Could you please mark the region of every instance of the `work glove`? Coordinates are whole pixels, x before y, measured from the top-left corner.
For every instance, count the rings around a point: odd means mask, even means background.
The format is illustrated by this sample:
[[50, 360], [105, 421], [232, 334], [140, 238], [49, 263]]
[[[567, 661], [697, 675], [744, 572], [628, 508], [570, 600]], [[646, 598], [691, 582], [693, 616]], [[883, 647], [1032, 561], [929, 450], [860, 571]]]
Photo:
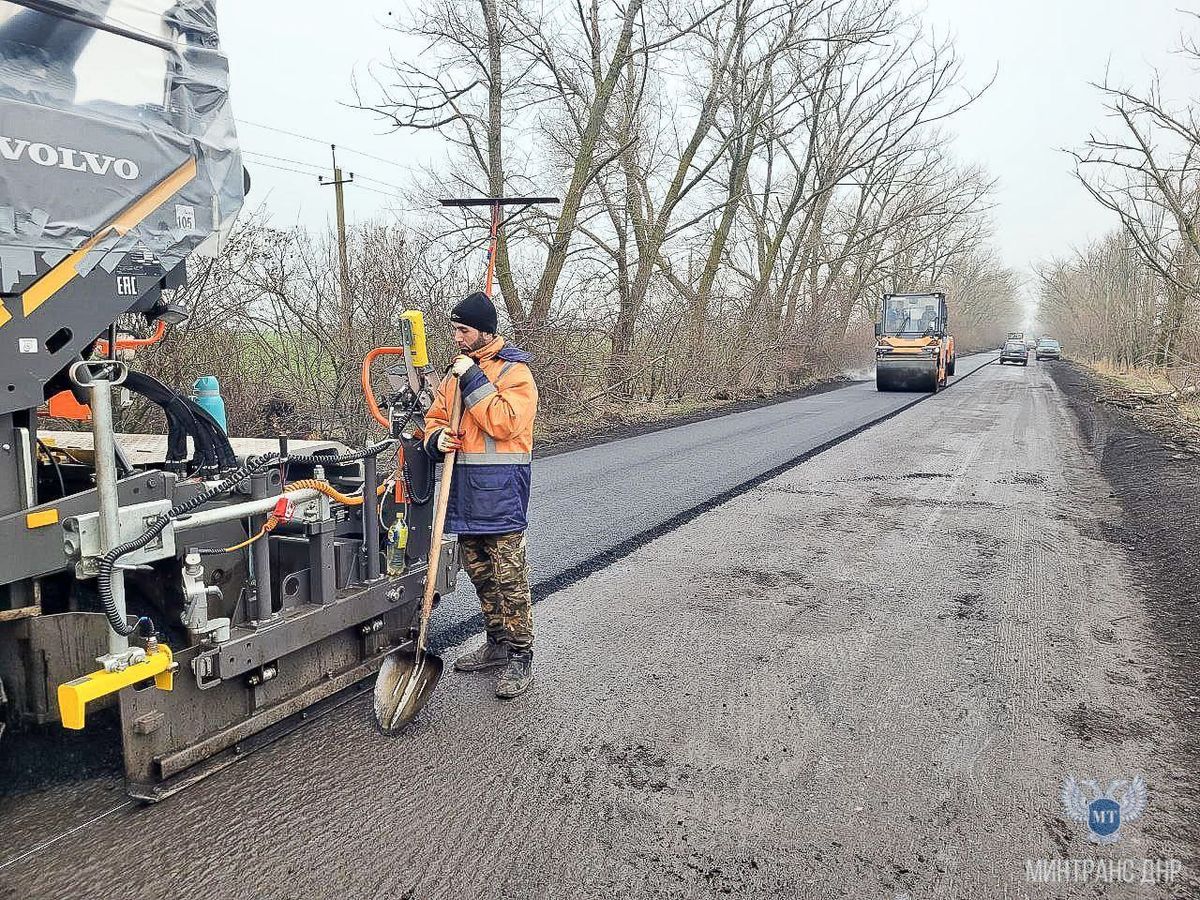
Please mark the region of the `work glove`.
[[464, 355], [460, 355], [456, 357], [451, 366], [450, 371], [453, 376], [457, 378], [465, 374], [475, 363], [469, 356]]
[[451, 432], [448, 428], [444, 428], [438, 433], [437, 440], [437, 446], [438, 450], [444, 453], [454, 451], [458, 451], [462, 449], [462, 436], [461, 432]]

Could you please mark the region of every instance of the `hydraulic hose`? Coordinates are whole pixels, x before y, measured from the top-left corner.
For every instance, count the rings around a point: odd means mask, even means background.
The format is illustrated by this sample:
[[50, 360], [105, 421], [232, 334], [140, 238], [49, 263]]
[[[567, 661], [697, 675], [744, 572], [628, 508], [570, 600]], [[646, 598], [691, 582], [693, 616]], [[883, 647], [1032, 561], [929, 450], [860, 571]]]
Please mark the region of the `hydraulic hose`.
[[197, 462], [203, 467], [214, 469], [226, 469], [236, 467], [236, 458], [228, 438], [215, 421], [202, 407], [157, 379], [144, 373], [129, 371], [126, 380], [126, 387], [162, 407], [168, 418], [168, 459], [181, 462], [185, 457], [186, 440], [181, 431], [192, 436], [195, 443]]
[[[400, 477], [405, 489], [405, 494], [415, 505], [424, 506], [432, 499], [434, 488], [434, 481], [432, 474], [427, 480], [428, 484], [424, 496], [417, 493], [413, 487], [412, 478], [407, 456], [401, 448], [400, 455]], [[411, 420], [416, 411], [412, 406], [407, 411], [404, 418], [395, 429], [395, 433], [401, 433]]]
[[131, 627], [119, 614], [112, 595], [112, 578], [116, 563], [121, 557], [147, 545], [165, 529], [171, 520], [194, 511], [207, 502], [230, 491], [251, 475], [265, 471], [279, 462], [279, 454], [269, 454], [250, 458], [247, 463], [212, 487], [178, 504], [156, 518], [140, 536], [111, 549], [99, 559], [97, 586], [99, 596], [110, 626], [118, 635], [127, 636], [133, 634], [144, 621], [149, 625], [148, 631], [153, 632], [153, 623], [146, 619], [140, 619]]
[[[284, 488], [284, 493], [308, 489], [317, 491], [346, 506], [355, 506], [360, 505], [365, 501], [362, 492], [350, 495], [344, 494], [326, 482], [314, 479], [305, 479], [289, 483]], [[386, 492], [387, 486], [385, 482], [376, 487], [376, 494], [380, 496]]]
[[379, 455], [399, 443], [395, 438], [388, 438], [358, 451], [353, 451], [338, 455], [330, 454], [300, 455], [289, 452], [283, 462], [296, 462], [314, 465], [322, 465], [331, 464], [338, 465], [362, 460], [368, 457]]
[[193, 415], [202, 428], [206, 428], [212, 435], [220, 466], [222, 470], [232, 469], [237, 466], [237, 458], [230, 439], [222, 427], [208, 410], [189, 397], [177, 394], [180, 401]]
[[40, 437], [36, 442], [39, 449], [45, 453], [54, 470], [60, 490], [60, 498], [67, 497], [67, 492], [64, 475], [60, 464], [47, 445]]
[[167, 460], [171, 462], [181, 462], [186, 456], [186, 436], [191, 435], [195, 441], [197, 456], [203, 455], [205, 464], [216, 464], [216, 459], [211, 450], [211, 440], [202, 439], [194, 422], [189, 420], [174, 403], [174, 393], [164, 384], [145, 373], [130, 371], [126, 377], [127, 387], [132, 391], [148, 399], [164, 410], [168, 424], [168, 443]]
[[[112, 548], [100, 558], [98, 570], [98, 593], [108, 621], [115, 633], [124, 636], [132, 635], [143, 622], [141, 619], [131, 627], [119, 614], [112, 595], [112, 577], [117, 562], [121, 557], [144, 547], [157, 537], [173, 519], [191, 513], [207, 502], [231, 491], [251, 475], [265, 472], [283, 460], [277, 452], [249, 458], [246, 463], [225, 477], [216, 485], [173, 507], [152, 521], [146, 530], [136, 538]], [[397, 442], [393, 439], [387, 439], [364, 449], [343, 454], [317, 456], [289, 455], [288, 460], [315, 464], [346, 463], [382, 453]], [[362, 497], [343, 494], [327, 483], [310, 479], [290, 484], [284, 490], [308, 488], [317, 490], [346, 505], [362, 504]], [[152, 633], [154, 623], [145, 620]]]
[[385, 417], [378, 407], [371, 384], [371, 368], [374, 361], [380, 355], [404, 355], [405, 347], [380, 347], [369, 351], [364, 358], [361, 371], [361, 385], [369, 414], [386, 430], [391, 430], [391, 424], [388, 417]]
[[401, 461], [401, 478], [404, 485], [405, 494], [415, 505], [423, 506], [431, 501], [434, 491], [435, 481], [432, 464], [426, 478], [426, 491], [423, 496], [417, 493], [413, 485], [412, 476], [407, 459], [407, 455], [403, 455]]

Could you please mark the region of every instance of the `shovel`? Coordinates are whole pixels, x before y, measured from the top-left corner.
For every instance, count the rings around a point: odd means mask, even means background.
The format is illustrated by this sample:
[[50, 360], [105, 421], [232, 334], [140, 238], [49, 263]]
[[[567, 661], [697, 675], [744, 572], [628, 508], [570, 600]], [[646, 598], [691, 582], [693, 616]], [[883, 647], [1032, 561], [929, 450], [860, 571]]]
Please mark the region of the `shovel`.
[[[443, 669], [443, 659], [426, 649], [427, 630], [432, 610], [437, 578], [437, 562], [440, 552], [456, 455], [456, 451], [449, 451], [444, 457], [442, 477], [436, 501], [423, 599], [418, 633], [414, 648], [396, 649], [385, 658], [378, 675], [374, 692], [374, 709], [379, 728], [385, 733], [397, 732], [413, 720], [426, 703], [440, 679]], [[459, 431], [462, 409], [461, 393], [456, 380], [449, 428], [453, 432]]]

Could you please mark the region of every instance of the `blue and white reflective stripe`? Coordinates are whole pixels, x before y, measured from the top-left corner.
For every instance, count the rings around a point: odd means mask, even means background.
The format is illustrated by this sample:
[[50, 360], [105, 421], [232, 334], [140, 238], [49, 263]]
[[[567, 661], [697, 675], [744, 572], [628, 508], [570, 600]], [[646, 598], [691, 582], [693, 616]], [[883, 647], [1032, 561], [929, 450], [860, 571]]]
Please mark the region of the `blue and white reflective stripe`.
[[485, 399], [497, 390], [495, 386], [516, 363], [515, 361], [507, 361], [502, 366], [497, 375], [494, 383], [486, 379], [477, 387], [466, 394], [463, 399], [466, 408], [471, 408], [479, 402]]

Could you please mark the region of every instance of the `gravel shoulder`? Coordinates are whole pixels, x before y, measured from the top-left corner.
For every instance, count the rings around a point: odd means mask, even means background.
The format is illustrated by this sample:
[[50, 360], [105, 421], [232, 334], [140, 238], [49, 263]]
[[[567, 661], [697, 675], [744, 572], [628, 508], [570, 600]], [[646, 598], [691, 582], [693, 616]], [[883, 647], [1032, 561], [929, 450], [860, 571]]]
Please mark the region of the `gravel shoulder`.
[[[375, 734], [365, 702], [351, 705], [167, 803], [124, 811], [0, 875], [0, 897], [72, 897], [116, 883], [137, 896], [493, 898], [698, 897], [1191, 897], [1198, 884], [1042, 885], [1026, 881], [1027, 859], [1105, 857], [1178, 858], [1192, 875], [1200, 863], [1186, 828], [1195, 792], [1176, 713], [1159, 689], [1174, 677], [1145, 587], [1108, 528], [1123, 512], [1047, 370], [988, 367], [960, 387], [918, 405], [716, 508], [537, 605], [537, 684], [533, 693], [506, 705], [492, 699], [490, 677], [448, 674], [427, 712], [400, 740]], [[1065, 775], [1111, 779], [1139, 773], [1151, 784], [1150, 808], [1125, 826], [1117, 848], [1097, 848], [1064, 816], [1057, 796]]]

